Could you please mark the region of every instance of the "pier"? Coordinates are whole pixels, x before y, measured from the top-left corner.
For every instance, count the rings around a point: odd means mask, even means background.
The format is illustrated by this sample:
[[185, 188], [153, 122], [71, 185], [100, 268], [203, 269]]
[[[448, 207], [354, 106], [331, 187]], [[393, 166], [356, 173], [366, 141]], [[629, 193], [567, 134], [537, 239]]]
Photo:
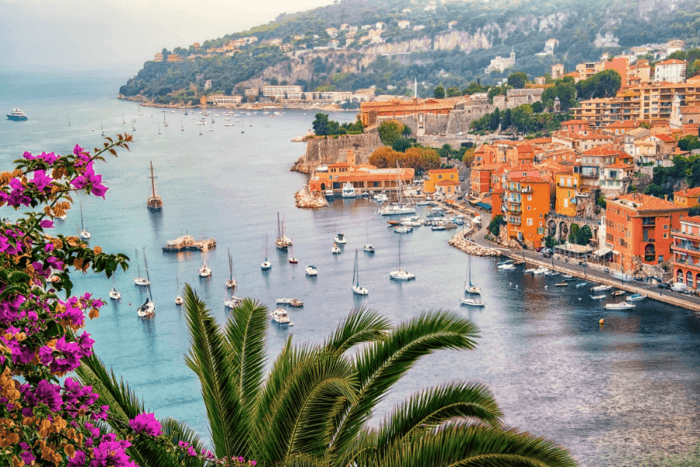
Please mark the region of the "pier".
[[212, 238], [201, 240], [195, 240], [191, 235], [184, 235], [173, 240], [169, 240], [163, 248], [164, 253], [165, 252], [196, 251], [194, 250], [206, 251], [216, 246], [216, 240]]

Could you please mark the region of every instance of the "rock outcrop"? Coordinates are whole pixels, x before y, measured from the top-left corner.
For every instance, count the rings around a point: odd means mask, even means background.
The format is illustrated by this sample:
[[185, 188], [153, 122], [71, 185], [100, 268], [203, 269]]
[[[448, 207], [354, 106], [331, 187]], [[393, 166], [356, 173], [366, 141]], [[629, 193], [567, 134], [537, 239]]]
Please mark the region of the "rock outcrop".
[[499, 249], [483, 247], [466, 238], [464, 232], [458, 232], [447, 242], [452, 246], [468, 254], [476, 256], [500, 256], [503, 254]]
[[358, 135], [341, 135], [336, 138], [332, 137], [324, 138], [315, 138], [307, 141], [306, 153], [298, 159], [290, 170], [308, 174], [312, 173], [315, 168], [321, 165], [334, 163], [346, 160], [347, 154], [347, 150], [352, 150], [355, 154], [357, 163], [367, 163], [371, 152], [382, 145], [381, 141], [377, 133], [366, 133]]
[[310, 193], [307, 186], [306, 186], [295, 194], [296, 206], [299, 208], [316, 209], [322, 208], [328, 206], [328, 202], [323, 195], [319, 195], [315, 196]]

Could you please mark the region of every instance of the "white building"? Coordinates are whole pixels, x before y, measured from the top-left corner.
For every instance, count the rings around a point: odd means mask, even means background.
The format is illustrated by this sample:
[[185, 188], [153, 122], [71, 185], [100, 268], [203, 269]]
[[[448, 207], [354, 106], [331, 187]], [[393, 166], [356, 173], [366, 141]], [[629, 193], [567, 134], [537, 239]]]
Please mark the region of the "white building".
[[490, 65], [485, 69], [485, 73], [488, 74], [496, 70], [502, 72], [509, 68], [513, 67], [515, 63], [515, 53], [512, 51], [509, 58], [505, 58], [498, 56], [494, 59], [492, 59]]
[[410, 21], [406, 20], [402, 20], [398, 21], [398, 26], [400, 29], [404, 29], [410, 26]]
[[325, 30], [325, 32], [331, 37], [337, 37], [338, 33], [338, 31], [337, 29], [333, 27], [330, 27]]
[[655, 81], [660, 82], [681, 83], [685, 81], [686, 75], [686, 62], [681, 60], [673, 59], [669, 59], [662, 62], [657, 63], [655, 67]]
[[272, 97], [283, 98], [287, 93], [302, 92], [303, 90], [302, 86], [294, 85], [277, 85], [275, 86], [272, 85], [268, 86], [262, 86], [263, 96], [268, 97]]
[[212, 80], [210, 79], [208, 80], [206, 80], [204, 86], [204, 90], [206, 90], [211, 89], [212, 85]]

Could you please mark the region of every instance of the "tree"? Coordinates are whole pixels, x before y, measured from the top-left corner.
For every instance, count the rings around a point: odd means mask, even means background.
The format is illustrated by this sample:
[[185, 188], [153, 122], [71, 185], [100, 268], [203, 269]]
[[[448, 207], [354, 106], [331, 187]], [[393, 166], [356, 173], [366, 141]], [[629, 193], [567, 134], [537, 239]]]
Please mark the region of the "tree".
[[609, 69], [598, 73], [585, 80], [580, 81], [575, 85], [578, 97], [583, 100], [597, 98], [614, 97], [621, 87], [621, 77], [617, 71]]
[[582, 245], [588, 245], [590, 241], [593, 236], [591, 229], [588, 225], [585, 225], [579, 229], [575, 237], [575, 243]]
[[[484, 385], [477, 383], [446, 383], [423, 391], [402, 403], [375, 428], [369, 426], [372, 414], [387, 394], [422, 357], [443, 349], [470, 350], [475, 348], [478, 329], [471, 321], [449, 312], [427, 313], [395, 327], [378, 313], [361, 309], [353, 311], [323, 343], [295, 346], [289, 339], [271, 366], [267, 364], [265, 343], [269, 318], [267, 308], [248, 298], [234, 308], [227, 322], [222, 326], [190, 287], [185, 287], [185, 310], [191, 347], [185, 361], [200, 381], [214, 454], [218, 457], [254, 459], [262, 466], [328, 466], [425, 465], [440, 466], [478, 464], [486, 458], [494, 465], [518, 464], [548, 466], [574, 466], [575, 462], [568, 453], [551, 442], [504, 428], [501, 421], [502, 414], [493, 396]], [[96, 360], [84, 361], [81, 379], [113, 397], [115, 402], [105, 423], [118, 430], [121, 412], [141, 412], [143, 406], [126, 385], [122, 384]], [[131, 450], [145, 461], [141, 467], [173, 465], [162, 461], [172, 457], [163, 445], [135, 438]], [[188, 429], [189, 440], [195, 444], [199, 439]], [[178, 426], [181, 434], [186, 427]]]
[[473, 161], [475, 152], [475, 148], [470, 148], [465, 151], [462, 160], [463, 164], [467, 167], [470, 167]]
[[445, 90], [443, 86], [439, 85], [434, 89], [434, 97], [437, 99], [441, 99], [445, 98]]
[[407, 137], [411, 135], [412, 134], [412, 130], [411, 129], [408, 125], [404, 125], [404, 126], [401, 133], [402, 136]]
[[513, 109], [512, 114], [512, 120], [513, 124], [517, 126], [522, 132], [525, 132], [530, 124], [532, 112], [532, 107], [528, 104], [523, 104]]
[[501, 225], [505, 222], [503, 222], [504, 217], [501, 215], [496, 215], [498, 216], [494, 216], [489, 224], [488, 229], [494, 236], [498, 237], [500, 233], [500, 229]]
[[510, 74], [507, 79], [508, 85], [516, 89], [521, 89], [525, 87], [529, 80], [527, 73], [523, 72], [516, 72]]
[[462, 94], [459, 88], [455, 86], [448, 88], [446, 91], [447, 96], [450, 97], [456, 97], [462, 95]]
[[392, 145], [394, 141], [400, 137], [405, 125], [395, 120], [390, 120], [382, 122], [379, 126], [378, 130], [382, 143], [388, 146]]
[[532, 107], [533, 113], [539, 113], [543, 112], [544, 108], [544, 104], [540, 101], [539, 101], [532, 103]]
[[504, 116], [502, 120], [502, 128], [505, 129], [509, 128], [512, 124], [512, 112], [510, 108], [504, 112]]
[[489, 128], [492, 132], [493, 131], [497, 130], [500, 124], [500, 112], [498, 108], [496, 108], [494, 112], [490, 114], [490, 117]]
[[403, 153], [404, 152], [413, 145], [412, 141], [406, 138], [398, 138], [393, 142], [391, 146], [393, 150]]
[[387, 168], [396, 166], [396, 162], [400, 155], [396, 151], [389, 147], [380, 147], [373, 152], [369, 159], [369, 163], [379, 168]]
[[328, 114], [321, 113], [317, 113], [314, 120], [312, 124], [315, 134], [319, 136], [324, 136], [329, 134], [329, 119]]

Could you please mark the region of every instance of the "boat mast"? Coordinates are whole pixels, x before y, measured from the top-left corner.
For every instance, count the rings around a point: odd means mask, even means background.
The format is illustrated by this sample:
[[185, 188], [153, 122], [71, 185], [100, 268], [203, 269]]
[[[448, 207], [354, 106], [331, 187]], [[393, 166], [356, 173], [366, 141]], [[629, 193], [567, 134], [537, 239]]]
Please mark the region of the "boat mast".
[[84, 225], [83, 212], [82, 206], [82, 202], [80, 203], [81, 217], [81, 227], [82, 231], [85, 231]]
[[401, 271], [401, 237], [399, 237], [399, 271]]
[[232, 258], [230, 252], [230, 246], [228, 249], [229, 271], [230, 271], [230, 280], [234, 279], [233, 278], [232, 271]]
[[148, 283], [147, 288], [148, 297], [149, 297], [152, 302], [153, 300], [150, 287], [150, 280], [148, 272], [147, 262], [145, 254], [145, 247], [143, 248], [144, 264], [145, 262], [146, 278]]
[[140, 278], [140, 262], [138, 260], [138, 252], [136, 248], [135, 251], [135, 258], [137, 262], [137, 266], [138, 274], [137, 278]]
[[156, 192], [155, 187], [154, 174], [153, 170], [152, 161], [150, 161], [151, 182], [152, 186], [152, 198], [156, 198]]
[[468, 281], [470, 287], [471, 285], [471, 255], [468, 255]]

